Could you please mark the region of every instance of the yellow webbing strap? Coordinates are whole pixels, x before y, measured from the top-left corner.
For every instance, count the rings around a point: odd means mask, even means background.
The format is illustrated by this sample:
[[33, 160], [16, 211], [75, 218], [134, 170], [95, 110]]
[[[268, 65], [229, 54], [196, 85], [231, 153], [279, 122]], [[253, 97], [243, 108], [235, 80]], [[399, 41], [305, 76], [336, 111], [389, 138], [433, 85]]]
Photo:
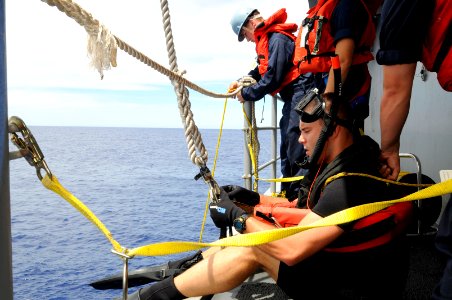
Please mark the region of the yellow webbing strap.
[[130, 250], [130, 255], [154, 256], [172, 254], [199, 249], [207, 247], [244, 246], [253, 246], [262, 244], [281, 239], [306, 230], [317, 227], [334, 225], [346, 223], [362, 218], [385, 208], [395, 203], [419, 200], [439, 196], [446, 194], [452, 193], [452, 178], [451, 180], [436, 184], [399, 199], [366, 204], [346, 209], [324, 218], [307, 226], [300, 226], [276, 229], [265, 231], [238, 235], [218, 240], [214, 242], [210, 243], [182, 242], [178, 241], [170, 242], [164, 242], [136, 248]]
[[256, 180], [264, 181], [269, 182], [290, 182], [300, 180], [304, 178], [303, 174], [302, 176], [291, 177], [279, 178], [270, 179], [258, 178]]
[[62, 186], [57, 179], [55, 175], [52, 176], [52, 179], [46, 174], [42, 180], [42, 184], [48, 189], [58, 194], [66, 200], [81, 213], [90, 221], [97, 226], [99, 230], [103, 233], [113, 246], [114, 250], [118, 252], [122, 252], [123, 248], [121, 246], [113, 237], [110, 231], [106, 227], [94, 214], [91, 210]]
[[157, 256], [174, 254], [208, 247], [241, 246], [252, 246], [259, 245], [284, 238], [289, 236], [315, 227], [328, 226], [346, 223], [362, 218], [396, 203], [410, 201], [425, 199], [452, 193], [452, 179], [431, 186], [399, 199], [366, 204], [346, 209], [331, 215], [307, 226], [298, 226], [245, 234], [236, 235], [231, 237], [221, 239], [211, 243], [206, 243], [182, 241], [162, 242], [130, 249], [122, 248], [120, 244], [113, 239], [112, 235], [101, 221], [79, 200], [64, 188], [58, 181], [54, 175], [51, 180], [46, 174], [42, 181], [45, 187], [55, 192], [65, 199], [101, 230], [101, 231], [111, 243], [116, 251], [125, 253], [130, 256]]

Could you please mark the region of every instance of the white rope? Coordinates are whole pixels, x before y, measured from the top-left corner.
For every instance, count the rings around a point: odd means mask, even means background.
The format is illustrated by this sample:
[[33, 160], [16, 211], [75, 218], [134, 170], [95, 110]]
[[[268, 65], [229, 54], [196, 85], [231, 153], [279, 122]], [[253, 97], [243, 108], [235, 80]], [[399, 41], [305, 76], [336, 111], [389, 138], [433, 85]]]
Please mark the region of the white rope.
[[103, 71], [105, 70], [109, 70], [111, 66], [116, 68], [117, 44], [115, 38], [107, 28], [99, 24], [97, 37], [96, 35], [88, 35], [88, 55], [91, 60], [90, 65], [100, 72], [101, 80], [104, 76]]
[[[225, 94], [211, 92], [191, 82], [176, 72], [173, 72], [162, 65], [151, 59], [116, 36], [112, 34], [104, 34], [101, 32], [108, 31], [98, 20], [94, 19], [92, 15], [86, 11], [77, 4], [70, 0], [40, 0], [50, 6], [54, 6], [71, 18], [84, 28], [92, 39], [96, 40], [100, 37], [108, 39], [114, 38], [114, 41], [101, 41], [100, 44], [99, 49], [103, 49], [107, 45], [106, 47], [110, 52], [99, 51], [98, 53], [104, 53], [106, 58], [95, 58], [92, 65], [99, 69], [98, 70], [102, 77], [103, 71], [108, 69], [112, 66], [116, 66], [116, 55], [117, 47], [169, 78], [178, 82], [189, 88], [207, 96], [214, 98], [226, 98], [233, 97], [241, 90], [241, 86], [233, 92]], [[110, 58], [110, 62], [106, 61]]]
[[91, 59], [91, 65], [98, 70], [103, 79], [103, 71], [117, 66], [116, 60], [117, 52], [117, 47], [166, 76], [171, 80], [178, 99], [178, 104], [182, 121], [185, 131], [185, 135], [190, 157], [193, 163], [201, 167], [207, 163], [208, 155], [202, 141], [201, 135], [194, 121], [189, 97], [188, 87], [207, 96], [215, 98], [226, 98], [233, 97], [240, 92], [243, 87], [255, 83], [254, 79], [246, 77], [239, 81], [240, 85], [235, 91], [225, 94], [220, 94], [211, 92], [200, 87], [184, 78], [178, 70], [172, 34], [168, 4], [167, 0], [161, 0], [161, 7], [169, 61], [171, 70], [168, 69], [149, 58], [126, 43], [114, 35], [104, 26], [89, 13], [84, 10], [77, 4], [70, 0], [40, 0], [50, 6], [54, 6], [76, 21], [79, 25], [83, 26], [89, 35], [88, 46], [88, 54]]
[[[189, 152], [189, 156], [193, 163], [200, 167], [207, 164], [208, 154], [202, 140], [202, 138], [193, 118], [193, 114], [191, 110], [191, 104], [189, 100], [189, 92], [185, 85], [180, 83], [175, 80], [171, 80], [178, 99], [178, 105], [182, 121], [185, 131], [185, 136]], [[168, 57], [171, 71], [178, 73], [177, 59], [173, 39], [170, 18], [170, 14], [167, 0], [160, 0], [161, 7]]]

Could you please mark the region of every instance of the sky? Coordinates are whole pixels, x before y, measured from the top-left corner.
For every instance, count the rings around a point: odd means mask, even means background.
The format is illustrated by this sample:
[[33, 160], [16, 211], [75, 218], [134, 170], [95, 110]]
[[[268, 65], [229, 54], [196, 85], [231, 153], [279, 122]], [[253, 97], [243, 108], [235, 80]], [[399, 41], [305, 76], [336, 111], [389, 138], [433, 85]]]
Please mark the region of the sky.
[[[100, 79], [99, 73], [91, 67], [87, 52], [87, 34], [84, 28], [56, 8], [38, 0], [6, 0], [7, 81], [8, 85], [8, 115], [20, 116], [28, 126], [78, 126], [183, 128], [175, 94], [168, 78], [119, 49], [117, 59], [118, 66], [104, 72], [104, 79]], [[246, 74], [254, 67], [255, 59], [254, 43], [245, 42], [239, 43], [230, 26], [230, 20], [235, 11], [243, 7], [258, 8], [266, 18], [282, 7], [286, 8], [289, 22], [300, 24], [308, 8], [308, 1], [278, 0], [221, 1], [215, 0], [168, 0], [173, 36], [179, 70], [185, 70], [187, 79], [208, 90], [218, 93], [226, 93], [230, 82]], [[110, 30], [113, 34], [150, 58], [167, 67], [168, 59], [163, 28], [160, 1], [154, 0], [76, 0], [75, 2]], [[200, 128], [219, 128], [225, 99], [210, 98], [190, 89], [190, 102], [196, 125]], [[225, 119], [224, 127], [236, 129], [243, 126], [242, 107], [236, 99], [229, 99]], [[259, 101], [256, 106], [256, 115], [265, 120], [257, 125], [266, 126], [270, 120], [270, 97], [266, 97], [266, 101]]]

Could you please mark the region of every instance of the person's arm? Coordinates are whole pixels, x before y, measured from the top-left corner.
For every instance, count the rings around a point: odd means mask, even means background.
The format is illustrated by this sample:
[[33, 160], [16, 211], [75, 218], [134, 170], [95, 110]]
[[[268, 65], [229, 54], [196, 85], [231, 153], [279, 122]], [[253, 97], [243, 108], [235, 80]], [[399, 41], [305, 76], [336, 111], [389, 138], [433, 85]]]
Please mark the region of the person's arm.
[[381, 140], [381, 160], [382, 166], [380, 170], [381, 174], [388, 179], [392, 180], [396, 180], [400, 170], [399, 147], [400, 149], [400, 136], [409, 112], [412, 86], [416, 67], [416, 63], [399, 65], [383, 66], [383, 94], [381, 99], [380, 118]]
[[[340, 236], [345, 231], [337, 226], [328, 226], [326, 227], [320, 227], [306, 230], [283, 239], [279, 240], [259, 246], [266, 253], [290, 266], [295, 264], [305, 259], [326, 247], [329, 244]], [[249, 218], [246, 223], [247, 228], [246, 233], [272, 229], [276, 229], [274, 226], [260, 221], [254, 218]], [[322, 217], [310, 211], [302, 220], [298, 225], [306, 225], [322, 219]]]
[[[355, 48], [361, 39], [367, 25], [368, 17], [364, 6], [360, 1], [348, 0], [343, 0], [338, 2], [333, 12], [330, 22], [331, 34], [334, 38], [335, 52], [339, 57], [341, 70], [342, 83], [346, 82], [346, 80], [352, 64]], [[329, 74], [325, 92], [334, 92], [334, 75], [331, 67]]]
[[[261, 77], [258, 70], [258, 67], [256, 67], [247, 74], [252, 77], [257, 82], [259, 81]], [[229, 92], [236, 90], [239, 86], [239, 84], [238, 80], [234, 81], [229, 85]], [[244, 103], [245, 101], [241, 93], [241, 92], [236, 95], [237, 99], [238, 97], [239, 102]]]
[[266, 72], [255, 85], [242, 89], [241, 95], [245, 101], [254, 101], [262, 99], [266, 95], [278, 89], [282, 83], [286, 75], [293, 63], [292, 59], [294, 48], [294, 43], [289, 38], [282, 34], [278, 33], [274, 33], [269, 40], [269, 53], [267, 70]]
[[[283, 239], [272, 242], [259, 246], [264, 252], [288, 265], [293, 265], [309, 257], [324, 248], [339, 237], [350, 225], [333, 226], [319, 227], [306, 230]], [[312, 209], [299, 223], [300, 226], [307, 225], [322, 219], [322, 218], [347, 208], [357, 202], [362, 196], [361, 191], [357, 191], [349, 184], [350, 178], [340, 178], [327, 185], [323, 192], [321, 197], [317, 203]], [[264, 226], [256, 218], [249, 218], [246, 223], [246, 233], [263, 230]], [[268, 229], [272, 228], [270, 224], [266, 226]]]
[[[345, 38], [337, 41], [335, 53], [339, 56], [341, 71], [341, 75], [342, 83], [345, 82], [352, 63], [355, 46], [354, 40], [351, 38]], [[325, 89], [326, 93], [330, 92], [334, 92], [334, 79], [333, 68], [331, 68], [329, 74], [326, 88]]]

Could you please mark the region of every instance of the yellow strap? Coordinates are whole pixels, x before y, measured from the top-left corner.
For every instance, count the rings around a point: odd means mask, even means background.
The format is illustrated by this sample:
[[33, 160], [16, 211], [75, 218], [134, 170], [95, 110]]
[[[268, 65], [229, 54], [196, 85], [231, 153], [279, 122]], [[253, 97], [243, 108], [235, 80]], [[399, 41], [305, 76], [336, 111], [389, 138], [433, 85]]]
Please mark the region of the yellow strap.
[[290, 177], [280, 178], [268, 179], [260, 178], [256, 178], [256, 180], [264, 181], [269, 182], [290, 182], [300, 180], [304, 178], [303, 174], [302, 176]]
[[112, 245], [115, 251], [121, 252], [125, 249], [121, 247], [121, 246], [113, 237], [110, 231], [106, 227], [95, 215], [91, 210], [78, 199], [74, 196], [61, 185], [55, 175], [52, 176], [52, 179], [46, 174], [42, 180], [42, 184], [48, 189], [58, 194], [67, 201], [81, 213], [99, 229], [106, 237]]
[[162, 242], [130, 249], [123, 248], [117, 241], [113, 239], [112, 235], [101, 221], [79, 200], [64, 188], [58, 181], [54, 175], [51, 180], [46, 174], [42, 181], [44, 186], [58, 194], [65, 199], [89, 220], [98, 227], [111, 243], [116, 251], [125, 253], [131, 256], [153, 256], [174, 254], [208, 247], [241, 246], [252, 246], [259, 245], [287, 237], [302, 231], [316, 227], [336, 225], [350, 222], [362, 218], [387, 207], [395, 203], [425, 199], [452, 193], [452, 179], [431, 186], [399, 199], [366, 204], [346, 209], [331, 215], [307, 226], [299, 226], [245, 234], [238, 235], [218, 240], [214, 242], [210, 243], [190, 242], [184, 241]]
[[153, 256], [173, 254], [188, 251], [195, 250], [207, 247], [246, 246], [252, 246], [259, 245], [284, 238], [311, 228], [336, 225], [350, 222], [364, 217], [374, 213], [396, 203], [426, 199], [447, 194], [452, 193], [452, 178], [451, 180], [436, 184], [399, 199], [366, 204], [346, 209], [331, 215], [309, 225], [284, 228], [252, 233], [236, 235], [228, 238], [221, 239], [211, 243], [202, 243], [178, 241], [170, 242], [164, 242], [136, 248], [130, 250], [131, 255]]
[[417, 187], [428, 187], [432, 185], [433, 184], [417, 184], [405, 183], [397, 181], [390, 180], [382, 178], [368, 174], [361, 173], [343, 172], [342, 172], [335, 175], [331, 176], [325, 181], [324, 186], [324, 187], [333, 181], [339, 178], [347, 176], [356, 176], [367, 177], [376, 180], [391, 184], [406, 186]]
[[[349, 176], [360, 176], [369, 177], [378, 180], [393, 184], [406, 186], [421, 187], [426, 187], [432, 185], [430, 184], [413, 184], [405, 183], [383, 179], [379, 177], [373, 176], [368, 174], [343, 172], [330, 177], [329, 177], [325, 183], [325, 186], [332, 181], [340, 177]], [[295, 176], [297, 177], [278, 178], [272, 179], [256, 178], [256, 180], [264, 181], [269, 182], [291, 182], [300, 180], [304, 178], [304, 176]], [[400, 177], [404, 177], [402, 176], [410, 173], [406, 172], [400, 172]]]

